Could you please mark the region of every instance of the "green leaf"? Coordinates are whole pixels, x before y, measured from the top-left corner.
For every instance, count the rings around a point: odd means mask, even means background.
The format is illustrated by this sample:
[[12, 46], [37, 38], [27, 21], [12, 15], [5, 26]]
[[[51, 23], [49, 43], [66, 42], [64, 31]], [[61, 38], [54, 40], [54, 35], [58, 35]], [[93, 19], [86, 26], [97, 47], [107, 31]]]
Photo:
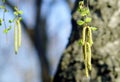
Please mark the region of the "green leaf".
[[4, 32], [6, 35], [8, 33], [8, 29], [4, 29], [3, 33]]
[[2, 21], [3, 21], [0, 17], [0, 27], [2, 25]]
[[78, 20], [77, 23], [79, 25], [83, 25], [85, 22], [81, 20]]
[[83, 8], [79, 10], [79, 11], [81, 15], [81, 16], [85, 16], [90, 14], [90, 12], [88, 8]]
[[81, 15], [82, 16], [86, 16], [87, 15], [85, 11], [85, 9], [81, 9], [80, 13]]
[[15, 5], [14, 10], [17, 11], [18, 11], [18, 9]]
[[79, 45], [83, 45], [83, 40], [81, 39], [78, 41]]
[[95, 31], [98, 29], [95, 27], [91, 27], [92, 30]]
[[87, 15], [91, 14], [90, 13], [89, 8], [85, 8], [85, 10], [84, 10]]
[[5, 9], [5, 6], [0, 6], [0, 9]]
[[14, 7], [14, 15], [19, 16], [17, 15], [22, 15], [23, 13], [23, 11], [22, 10], [18, 10], [18, 8], [16, 7]]
[[4, 29], [3, 33], [4, 32], [6, 35], [10, 29], [11, 31], [12, 26], [7, 27], [9, 28]]
[[0, 20], [1, 23], [3, 21], [1, 17]]
[[9, 23], [12, 23], [14, 21], [10, 20], [9, 19]]
[[18, 12], [14, 12], [14, 15], [17, 16], [18, 16]]
[[92, 18], [88, 17], [86, 17], [85, 22], [89, 23], [90, 22], [92, 21]]
[[19, 9], [18, 14], [22, 15], [23, 13], [24, 12], [20, 10]]

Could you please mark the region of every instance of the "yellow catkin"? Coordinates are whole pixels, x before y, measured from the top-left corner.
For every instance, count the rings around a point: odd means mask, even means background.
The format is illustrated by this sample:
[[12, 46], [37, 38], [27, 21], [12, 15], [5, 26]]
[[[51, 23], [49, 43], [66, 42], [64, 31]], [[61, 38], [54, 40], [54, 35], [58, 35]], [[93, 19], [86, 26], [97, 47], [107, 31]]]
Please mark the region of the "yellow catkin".
[[90, 27], [89, 26], [85, 26], [83, 29], [82, 35], [83, 45], [83, 53], [85, 66], [85, 73], [87, 78], [89, 75], [89, 70], [93, 69], [92, 68], [91, 61], [91, 47], [93, 43], [92, 38], [92, 32]]
[[85, 50], [85, 45], [83, 45], [82, 48], [83, 56], [85, 61], [86, 56], [85, 58], [86, 55], [84, 54], [86, 53]]
[[88, 62], [87, 49], [87, 44], [85, 42], [84, 46], [85, 54], [84, 53], [85, 57], [85, 61], [84, 59], [85, 67], [85, 72], [87, 78], [89, 75], [88, 70], [89, 72], [88, 67]]
[[17, 33], [17, 28], [15, 24], [14, 31], [14, 46], [15, 54], [17, 54], [18, 50], [18, 46]]
[[17, 37], [18, 35], [18, 47], [22, 46], [21, 45], [21, 27], [20, 20], [17, 20], [16, 22], [18, 30]]
[[86, 31], [87, 27], [84, 27], [82, 33], [82, 38], [83, 42], [82, 40], [83, 44], [84, 45], [86, 37]]
[[92, 68], [91, 63], [91, 48], [89, 43], [87, 41], [86, 45], [87, 49], [87, 62], [88, 66], [87, 64], [89, 70], [93, 69]]
[[92, 32], [91, 27], [88, 26], [88, 31], [87, 35], [88, 37], [88, 41], [90, 45], [91, 47], [93, 43], [92, 36]]

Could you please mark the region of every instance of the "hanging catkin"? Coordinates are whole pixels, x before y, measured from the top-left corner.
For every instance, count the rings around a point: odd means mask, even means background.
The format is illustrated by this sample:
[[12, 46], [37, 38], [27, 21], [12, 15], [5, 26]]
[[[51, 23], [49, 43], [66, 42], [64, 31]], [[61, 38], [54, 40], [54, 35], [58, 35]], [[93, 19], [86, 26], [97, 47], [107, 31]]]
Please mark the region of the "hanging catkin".
[[86, 34], [87, 27], [84, 27], [82, 33], [82, 38], [83, 46], [85, 44]]
[[15, 23], [14, 32], [14, 46], [15, 54], [17, 54], [18, 50], [18, 45], [17, 32], [17, 27]]
[[93, 69], [92, 68], [91, 63], [91, 47], [93, 43], [92, 41], [92, 37], [91, 28], [87, 26], [86, 25], [83, 29], [82, 35], [83, 43], [83, 54], [84, 58], [85, 68], [86, 77], [90, 76], [89, 75], [89, 72], [88, 74], [89, 70]]
[[14, 44], [15, 54], [17, 54], [19, 47], [20, 49], [21, 43], [21, 28], [20, 19], [18, 19], [17, 21], [16, 19], [14, 30]]
[[16, 22], [18, 30], [17, 37], [18, 35], [18, 48], [20, 48], [21, 44], [21, 26], [19, 18]]
[[82, 39], [79, 40], [80, 45], [82, 45], [82, 49], [84, 58], [85, 69], [85, 73], [88, 78], [89, 74], [89, 70], [90, 72], [92, 68], [91, 61], [91, 49], [93, 42], [92, 37], [92, 33], [93, 27], [92, 29], [90, 25], [89, 27], [89, 25], [92, 20], [92, 19], [90, 16], [89, 6], [88, 8], [89, 3], [88, 2], [90, 1], [87, 0], [86, 2], [87, 2], [87, 6], [86, 4], [85, 6], [86, 3], [85, 3], [84, 4], [84, 0], [80, 0], [79, 5], [78, 12], [80, 13], [81, 19], [79, 20], [78, 18], [78, 22], [77, 20], [78, 25], [83, 27], [82, 34]]
[[84, 58], [85, 68], [85, 72], [87, 78], [89, 76], [88, 71], [88, 58], [87, 54], [88, 56], [87, 51], [87, 45], [86, 41], [84, 45], [84, 49], [85, 53], [84, 51], [85, 60]]
[[88, 26], [88, 31], [87, 35], [88, 37], [88, 41], [90, 45], [91, 47], [93, 43], [92, 36], [92, 32], [91, 27]]
[[87, 49], [86, 48], [87, 58], [87, 65], [89, 70], [91, 70], [92, 66], [91, 68], [91, 48], [89, 43], [87, 41], [86, 45]]
[[84, 58], [84, 62], [85, 62], [86, 54], [85, 56], [86, 51], [85, 53], [86, 49], [85, 51], [85, 46], [84, 44], [82, 48]]

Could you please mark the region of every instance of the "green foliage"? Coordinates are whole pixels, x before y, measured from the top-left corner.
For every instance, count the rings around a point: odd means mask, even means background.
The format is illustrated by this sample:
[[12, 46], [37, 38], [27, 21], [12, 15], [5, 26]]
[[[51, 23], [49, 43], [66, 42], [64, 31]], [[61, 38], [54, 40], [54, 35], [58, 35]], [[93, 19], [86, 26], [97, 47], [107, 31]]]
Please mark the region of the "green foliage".
[[3, 32], [6, 34], [7, 34], [10, 29], [11, 31], [12, 26], [7, 27], [9, 28], [5, 28]]
[[81, 39], [78, 41], [79, 45], [83, 45], [83, 40]]
[[23, 14], [23, 11], [20, 10], [16, 7], [14, 7], [14, 13], [13, 11], [14, 17], [13, 19], [9, 19], [8, 22], [9, 23], [7, 26], [6, 22], [5, 18], [6, 20], [6, 15], [4, 15], [10, 11], [6, 8], [5, 4], [6, 0], [2, 0], [2, 3], [4, 4], [0, 5], [0, 9], [3, 10], [3, 16], [4, 17], [0, 18], [0, 27], [3, 23], [3, 27], [5, 27], [4, 31], [2, 31], [6, 34], [11, 30], [13, 26], [12, 25], [12, 24], [16, 24], [14, 26], [14, 47], [15, 53], [17, 53], [19, 48], [21, 45], [21, 30], [22, 32], [21, 27], [21, 23], [20, 23], [22, 19], [21, 15]]
[[9, 23], [12, 23], [14, 21], [10, 20], [9, 19]]
[[2, 25], [2, 21], [3, 21], [0, 17], [0, 27]]
[[[9, 19], [9, 21], [8, 21], [10, 24], [7, 28], [6, 23], [7, 22], [3, 19], [5, 19], [5, 13], [9, 12], [10, 11], [6, 9], [5, 5], [1, 5], [3, 6], [0, 6], [0, 10], [1, 8], [3, 10], [3, 14], [4, 14], [2, 18], [0, 18], [0, 27], [4, 21], [4, 26], [5, 27], [4, 32], [6, 34], [10, 31], [12, 27], [11, 24], [14, 23], [16, 19], [17, 20], [22, 20], [21, 14], [22, 16], [23, 12], [23, 11], [17, 9], [19, 8], [15, 7], [14, 8], [14, 12], [13, 12], [15, 16], [13, 19]], [[3, 0], [3, 2], [4, 2], [4, 1]]]
[[80, 9], [79, 11], [81, 14], [81, 16], [86, 16], [90, 14], [89, 9], [85, 8]]
[[90, 23], [92, 20], [92, 18], [90, 17], [86, 17], [85, 20], [86, 23]]
[[91, 29], [94, 31], [98, 30], [97, 29], [96, 27], [92, 27], [91, 25]]
[[17, 9], [19, 8], [15, 7], [14, 6], [14, 11], [15, 9], [14, 14], [16, 16], [18, 16], [23, 14], [23, 11]]
[[85, 22], [81, 20], [78, 20], [77, 23], [79, 25], [83, 25]]

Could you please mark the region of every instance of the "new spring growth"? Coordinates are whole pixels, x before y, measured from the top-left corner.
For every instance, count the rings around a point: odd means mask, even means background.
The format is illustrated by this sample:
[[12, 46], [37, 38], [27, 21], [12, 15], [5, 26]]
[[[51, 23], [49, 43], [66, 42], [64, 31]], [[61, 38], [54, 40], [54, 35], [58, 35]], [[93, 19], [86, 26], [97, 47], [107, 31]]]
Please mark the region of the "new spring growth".
[[89, 26], [89, 24], [92, 20], [91, 16], [90, 18], [90, 13], [89, 8], [84, 6], [84, 1], [80, 1], [79, 3], [79, 7], [78, 10], [82, 19], [83, 20], [78, 20], [77, 23], [78, 25], [83, 26], [82, 37], [79, 41], [80, 45], [82, 45], [82, 49], [84, 58], [85, 70], [86, 77], [89, 77], [89, 70], [90, 72], [92, 68], [91, 61], [91, 48], [93, 43], [92, 36], [92, 30], [96, 30], [96, 27]]
[[0, 17], [0, 27], [2, 24], [2, 19]]
[[22, 32], [21, 28], [21, 24], [20, 23], [21, 19], [20, 18], [16, 20], [14, 30], [14, 44], [15, 54], [19, 53], [18, 52], [19, 47], [20, 49], [21, 43], [21, 33], [22, 35], [21, 30]]
[[21, 43], [21, 35], [22, 37], [21, 32], [22, 34], [21, 30], [22, 32], [21, 27], [21, 23], [20, 22], [22, 19], [21, 15], [24, 13], [16, 7], [14, 7], [14, 18], [13, 19], [9, 19], [8, 23], [9, 21], [9, 25], [6, 24], [5, 17], [5, 13], [8, 12], [8, 11], [5, 4], [6, 0], [2, 0], [2, 3], [4, 4], [0, 5], [0, 9], [4, 10], [3, 11], [3, 16], [4, 17], [0, 18], [0, 27], [3, 23], [5, 28], [4, 30], [4, 34], [5, 32], [7, 34], [10, 29], [11, 31], [12, 25], [12, 23], [15, 23], [14, 28], [14, 50], [16, 55], [18, 52], [19, 47], [20, 49]]
[[21, 43], [21, 38], [22, 34], [21, 23], [20, 23], [22, 19], [20, 16], [23, 12], [20, 10], [19, 11], [17, 7], [14, 7], [14, 11], [15, 9], [14, 14], [16, 16], [14, 20], [15, 20], [14, 34], [14, 46], [15, 54], [19, 53], [18, 52], [19, 47], [20, 49]]

